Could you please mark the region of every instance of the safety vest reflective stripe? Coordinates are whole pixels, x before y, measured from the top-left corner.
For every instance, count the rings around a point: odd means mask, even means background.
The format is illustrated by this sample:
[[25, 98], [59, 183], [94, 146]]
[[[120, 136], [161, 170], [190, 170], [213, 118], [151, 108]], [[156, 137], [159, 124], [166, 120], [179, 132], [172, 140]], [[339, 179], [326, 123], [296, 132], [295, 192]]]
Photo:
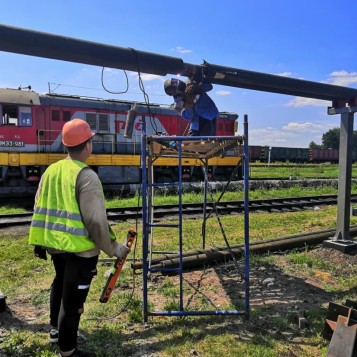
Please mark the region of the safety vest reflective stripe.
[[78, 285], [78, 290], [85, 290], [89, 289], [90, 285], [90, 284], [86, 285]]
[[62, 218], [79, 221], [82, 222], [82, 218], [80, 214], [75, 213], [62, 210], [54, 209], [50, 209], [42, 207], [36, 207], [34, 211], [35, 214], [39, 214], [43, 215], [56, 217], [58, 218]]
[[48, 222], [36, 220], [33, 220], [31, 225], [34, 227], [48, 229], [56, 231], [69, 233], [74, 235], [87, 237], [89, 232], [85, 229], [78, 228], [74, 227], [70, 227], [63, 224], [57, 223]]

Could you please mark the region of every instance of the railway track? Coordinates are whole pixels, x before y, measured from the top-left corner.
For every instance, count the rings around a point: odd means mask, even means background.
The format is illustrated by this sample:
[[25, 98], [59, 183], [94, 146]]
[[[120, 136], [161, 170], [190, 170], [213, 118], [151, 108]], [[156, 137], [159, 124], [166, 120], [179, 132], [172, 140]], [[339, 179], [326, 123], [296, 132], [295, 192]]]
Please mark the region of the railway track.
[[[250, 185], [255, 186], [255, 183], [260, 182], [268, 186], [272, 183], [276, 184], [279, 180], [285, 184], [288, 183], [300, 185], [302, 181], [305, 183], [310, 181], [315, 183], [318, 179], [323, 182], [326, 181], [326, 184], [333, 184], [334, 182], [338, 182], [338, 178], [326, 177], [307, 177], [303, 178], [295, 177], [250, 177]], [[24, 191], [20, 194], [16, 194], [12, 192], [8, 192], [5, 194], [0, 192], [0, 198], [3, 206], [11, 206], [22, 207], [29, 210], [33, 208], [36, 190], [29, 193]], [[133, 184], [127, 185], [116, 186], [116, 189], [103, 186], [105, 194], [109, 197], [114, 197], [118, 196], [123, 197], [127, 197], [134, 196], [142, 185], [139, 184]], [[201, 192], [202, 187], [199, 182], [184, 182], [183, 187], [185, 190], [185, 186], [188, 190]], [[213, 187], [219, 186], [224, 187], [227, 182], [225, 181], [213, 181], [208, 183]], [[243, 184], [242, 180], [237, 181], [233, 180], [231, 184]]]
[[[250, 200], [249, 207], [250, 212], [288, 212], [299, 211], [308, 209], [312, 209], [317, 206], [326, 205], [337, 205], [337, 195], [325, 195], [321, 196], [311, 196], [288, 198], [265, 199], [259, 200]], [[125, 207], [121, 208], [112, 208], [107, 210], [107, 216], [109, 221], [113, 222], [128, 221], [128, 220], [141, 219], [142, 213], [141, 208], [133, 207]], [[228, 201], [230, 202], [206, 203], [206, 215], [215, 209], [220, 215], [233, 214], [241, 214], [244, 210], [244, 201]], [[0, 215], [0, 229], [12, 226], [30, 225], [32, 215], [32, 211], [26, 213], [10, 214]], [[179, 213], [179, 209], [178, 205], [163, 205], [154, 207], [154, 218], [159, 219], [167, 217], [177, 217]], [[194, 217], [202, 216], [203, 212], [203, 203], [191, 204], [183, 204], [182, 208], [184, 217]], [[351, 196], [351, 203], [357, 203], [357, 193]]]

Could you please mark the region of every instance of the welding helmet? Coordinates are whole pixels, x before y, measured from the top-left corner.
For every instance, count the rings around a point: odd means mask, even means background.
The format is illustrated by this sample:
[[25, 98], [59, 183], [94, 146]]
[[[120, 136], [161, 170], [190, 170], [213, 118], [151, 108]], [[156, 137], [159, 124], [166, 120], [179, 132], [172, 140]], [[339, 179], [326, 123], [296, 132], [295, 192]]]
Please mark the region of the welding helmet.
[[172, 79], [167, 79], [164, 83], [164, 89], [166, 94], [170, 96], [178, 95], [183, 94], [186, 88], [186, 84], [182, 81], [178, 79], [174, 78], [170, 78]]
[[91, 131], [89, 124], [85, 121], [77, 118], [72, 120], [65, 123], [62, 130], [62, 142], [65, 146], [69, 147], [73, 147], [85, 142], [86, 141], [91, 138], [96, 134]]

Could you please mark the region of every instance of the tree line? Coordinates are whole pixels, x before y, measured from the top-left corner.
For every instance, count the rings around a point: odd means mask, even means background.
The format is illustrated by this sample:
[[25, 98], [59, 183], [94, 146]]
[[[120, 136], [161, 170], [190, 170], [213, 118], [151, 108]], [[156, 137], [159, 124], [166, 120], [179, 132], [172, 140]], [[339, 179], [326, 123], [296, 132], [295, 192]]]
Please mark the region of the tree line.
[[[327, 132], [322, 135], [322, 144], [320, 145], [316, 144], [314, 141], [310, 141], [309, 148], [321, 148], [325, 149], [328, 148], [335, 149], [339, 149], [340, 135], [340, 129], [338, 128], [333, 128], [335, 129], [331, 129]], [[352, 146], [353, 149], [357, 149], [357, 131], [353, 131]]]

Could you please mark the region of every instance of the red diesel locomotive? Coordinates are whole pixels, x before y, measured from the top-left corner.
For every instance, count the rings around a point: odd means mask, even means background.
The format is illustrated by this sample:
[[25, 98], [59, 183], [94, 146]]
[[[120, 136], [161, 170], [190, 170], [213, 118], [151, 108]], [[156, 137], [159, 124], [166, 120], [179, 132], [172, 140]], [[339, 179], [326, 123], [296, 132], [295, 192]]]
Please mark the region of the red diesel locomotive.
[[[61, 130], [65, 122], [75, 118], [85, 119], [96, 134], [94, 138], [93, 153], [87, 162], [98, 174], [104, 186], [112, 189], [141, 182], [141, 163], [140, 159], [143, 118], [146, 118], [146, 135], [183, 135], [187, 132], [188, 122], [182, 119], [171, 107], [151, 104], [137, 103], [137, 116], [134, 123], [133, 135], [131, 139], [124, 137], [127, 113], [135, 103], [127, 101], [109, 100], [50, 94], [39, 94], [33, 91], [26, 91], [18, 89], [0, 89], [0, 195], [21, 195], [27, 193], [33, 194], [42, 174], [49, 165], [66, 156], [65, 150], [61, 141]], [[209, 168], [212, 179], [225, 180], [240, 161], [240, 156], [233, 153], [230, 157], [210, 159]], [[154, 164], [154, 174], [159, 180], [167, 182], [175, 180], [177, 176], [177, 160], [158, 158]], [[220, 113], [217, 123], [217, 136], [235, 136], [238, 115], [233, 113]], [[201, 164], [192, 159], [184, 160], [186, 180], [195, 180], [190, 176], [193, 171], [193, 167]]]

